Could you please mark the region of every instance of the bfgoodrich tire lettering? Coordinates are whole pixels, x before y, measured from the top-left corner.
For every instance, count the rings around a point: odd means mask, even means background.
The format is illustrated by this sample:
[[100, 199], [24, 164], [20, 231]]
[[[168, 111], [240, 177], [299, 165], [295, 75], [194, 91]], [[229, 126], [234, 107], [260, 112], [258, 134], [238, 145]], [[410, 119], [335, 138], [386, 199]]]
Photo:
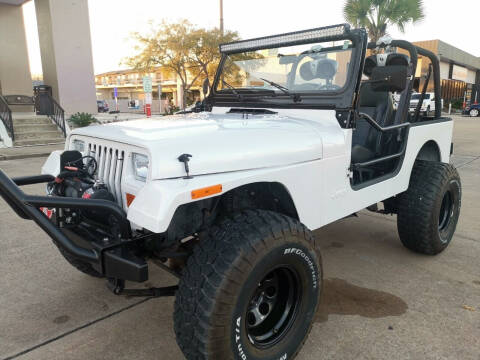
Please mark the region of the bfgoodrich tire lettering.
[[318, 303], [322, 281], [321, 259], [315, 248], [313, 236], [301, 223], [285, 216], [267, 211], [245, 211], [226, 220], [211, 230], [206, 238], [201, 241], [190, 258], [179, 286], [175, 306], [174, 325], [178, 343], [187, 359], [292, 359], [302, 346], [310, 330]]
[[448, 246], [453, 236], [459, 217], [461, 205], [461, 182], [457, 171], [451, 164], [417, 160], [413, 168], [408, 190], [400, 195], [398, 199], [398, 209], [397, 226], [400, 238], [404, 246], [416, 252], [432, 255], [438, 254]]

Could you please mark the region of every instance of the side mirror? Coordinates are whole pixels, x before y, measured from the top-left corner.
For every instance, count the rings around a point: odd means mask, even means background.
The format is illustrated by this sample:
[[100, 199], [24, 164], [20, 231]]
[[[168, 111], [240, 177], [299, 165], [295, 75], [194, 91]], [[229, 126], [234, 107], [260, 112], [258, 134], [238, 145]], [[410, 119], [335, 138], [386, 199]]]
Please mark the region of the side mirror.
[[209, 91], [210, 86], [208, 76], [204, 81], [202, 85], [202, 90], [204, 97], [206, 97]]
[[369, 81], [372, 85], [372, 90], [380, 92], [399, 92], [403, 91], [406, 87], [407, 83], [407, 67], [399, 65], [391, 65], [382, 67], [376, 66], [372, 71], [371, 76]]

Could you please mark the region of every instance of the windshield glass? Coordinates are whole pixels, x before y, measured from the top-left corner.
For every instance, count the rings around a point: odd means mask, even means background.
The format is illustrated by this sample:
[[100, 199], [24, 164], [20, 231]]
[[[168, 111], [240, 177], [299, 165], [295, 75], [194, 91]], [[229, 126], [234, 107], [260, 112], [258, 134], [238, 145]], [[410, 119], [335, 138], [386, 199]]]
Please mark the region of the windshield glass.
[[342, 41], [297, 45], [278, 48], [271, 48], [254, 51], [231, 54], [227, 55], [216, 90], [220, 92], [239, 92], [274, 91], [280, 94], [315, 92], [337, 91], [345, 86], [348, 76], [348, 71], [352, 53], [352, 41]]
[[[417, 94], [412, 94], [411, 99], [412, 100], [419, 100], [421, 96], [421, 94], [419, 93], [415, 93]], [[424, 99], [430, 99], [430, 94], [425, 94]]]

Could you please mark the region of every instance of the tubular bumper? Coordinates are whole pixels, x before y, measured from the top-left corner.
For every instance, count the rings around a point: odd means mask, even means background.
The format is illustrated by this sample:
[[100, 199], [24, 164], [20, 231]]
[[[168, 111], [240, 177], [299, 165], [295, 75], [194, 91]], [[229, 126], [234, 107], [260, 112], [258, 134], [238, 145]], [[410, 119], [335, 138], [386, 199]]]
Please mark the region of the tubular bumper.
[[[148, 279], [148, 266], [144, 260], [133, 255], [123, 246], [133, 243], [132, 234], [129, 222], [124, 211], [115, 203], [104, 200], [99, 200], [41, 196], [33, 196], [24, 193], [19, 186], [46, 183], [54, 180], [54, 176], [42, 175], [10, 179], [0, 168], [0, 195], [21, 218], [33, 221], [52, 238], [57, 245], [75, 257], [87, 262], [104, 275], [108, 277], [141, 282]], [[113, 217], [118, 225], [119, 232], [116, 239], [111, 239], [106, 243], [92, 242], [92, 249], [88, 249], [78, 246], [68, 235], [69, 231], [63, 231], [45, 216], [39, 207], [58, 208], [69, 208], [95, 210], [100, 211]], [[86, 239], [90, 241], [95, 239]]]

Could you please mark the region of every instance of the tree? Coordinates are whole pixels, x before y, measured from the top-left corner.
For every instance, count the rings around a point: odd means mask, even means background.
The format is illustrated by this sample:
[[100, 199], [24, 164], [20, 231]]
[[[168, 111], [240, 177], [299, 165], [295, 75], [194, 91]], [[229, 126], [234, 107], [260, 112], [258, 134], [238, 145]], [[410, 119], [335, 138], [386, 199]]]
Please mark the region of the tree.
[[387, 25], [395, 26], [404, 33], [405, 27], [408, 23], [414, 23], [422, 20], [425, 16], [422, 0], [347, 0], [343, 8], [344, 18], [351, 24], [356, 27], [366, 27], [371, 41], [376, 42], [387, 33]]
[[199, 84], [202, 78], [211, 77], [220, 59], [219, 47], [220, 43], [238, 40], [238, 36], [236, 32], [227, 31], [223, 36], [218, 29], [209, 30], [196, 27], [185, 19], [177, 23], [170, 23], [162, 21], [159, 26], [146, 36], [135, 32], [132, 37], [139, 43], [135, 48], [138, 52], [135, 56], [128, 58], [125, 63], [142, 72], [150, 72], [156, 65], [176, 74], [180, 80], [183, 92], [182, 106], [185, 107], [187, 91], [195, 84]]

